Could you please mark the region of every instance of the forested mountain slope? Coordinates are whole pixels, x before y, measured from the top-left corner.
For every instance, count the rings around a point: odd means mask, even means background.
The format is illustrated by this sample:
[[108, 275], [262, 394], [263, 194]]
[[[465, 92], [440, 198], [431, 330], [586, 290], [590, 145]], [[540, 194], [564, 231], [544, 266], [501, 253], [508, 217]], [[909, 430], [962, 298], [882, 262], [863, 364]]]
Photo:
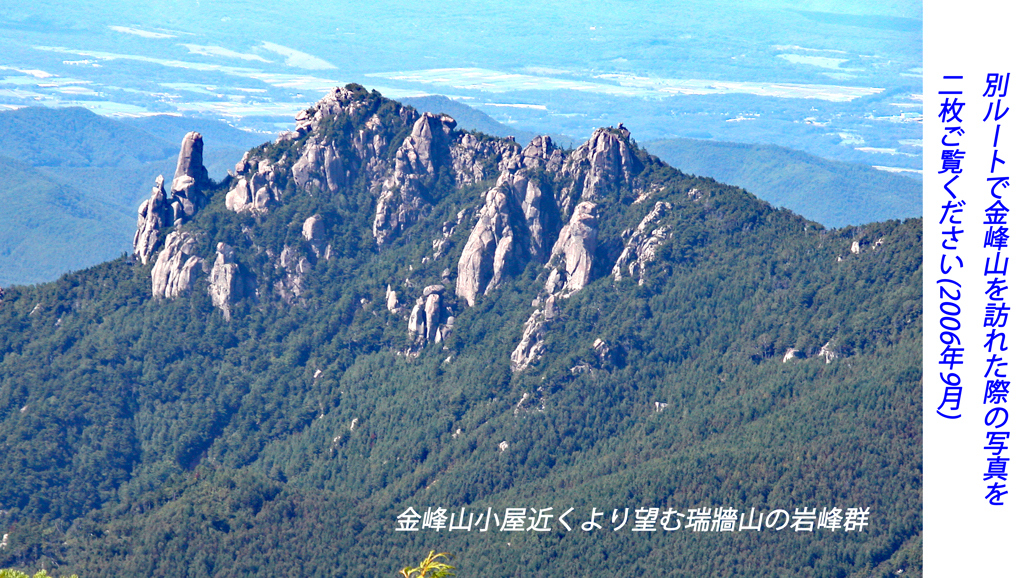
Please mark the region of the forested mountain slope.
[[[0, 523], [8, 535], [0, 567], [55, 567], [84, 576], [392, 575], [432, 550], [452, 552], [460, 576], [594, 576], [633, 575], [837, 576], [920, 575], [921, 505], [921, 223], [911, 219], [831, 231], [728, 185], [679, 173], [635, 145], [626, 127], [600, 129], [577, 150], [562, 150], [542, 136], [527, 144], [461, 131], [450, 116], [424, 114], [350, 84], [298, 115], [295, 132], [248, 152], [229, 181], [217, 186], [205, 172], [200, 134], [186, 136], [173, 180], [158, 182], [140, 217], [133, 254], [40, 286], [8, 288], [0, 305]], [[728, 532], [670, 527], [719, 506], [744, 512], [787, 511], [786, 528]], [[395, 531], [407, 510], [480, 514], [474, 530]], [[490, 515], [488, 532], [479, 531], [488, 508], [508, 522], [508, 507], [565, 515], [571, 531], [551, 518], [548, 531], [505, 532]], [[796, 532], [787, 519], [803, 508], [839, 512], [840, 525]], [[633, 532], [640, 509], [660, 508], [655, 532]], [[867, 526], [845, 526], [849, 509], [870, 510]], [[602, 529], [581, 527], [597, 511]]]

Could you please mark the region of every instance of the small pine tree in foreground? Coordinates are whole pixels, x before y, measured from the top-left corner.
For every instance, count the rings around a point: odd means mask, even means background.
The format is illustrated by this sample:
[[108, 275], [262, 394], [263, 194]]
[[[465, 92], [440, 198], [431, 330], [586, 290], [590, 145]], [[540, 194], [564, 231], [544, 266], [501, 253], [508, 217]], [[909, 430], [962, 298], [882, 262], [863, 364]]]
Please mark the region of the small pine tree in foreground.
[[[399, 572], [405, 578], [443, 578], [454, 575], [454, 566], [440, 562], [440, 558], [450, 558], [450, 553], [436, 553], [432, 549], [427, 557], [416, 567], [407, 567]], [[6, 578], [1, 575], [0, 578]]]

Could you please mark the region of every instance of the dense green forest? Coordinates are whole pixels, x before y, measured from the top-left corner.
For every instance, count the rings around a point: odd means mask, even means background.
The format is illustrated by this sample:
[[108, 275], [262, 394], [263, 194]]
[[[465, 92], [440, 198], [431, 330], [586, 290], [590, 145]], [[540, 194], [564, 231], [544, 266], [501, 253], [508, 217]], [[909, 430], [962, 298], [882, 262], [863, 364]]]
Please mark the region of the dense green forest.
[[[154, 298], [154, 262], [128, 255], [43, 285], [6, 287], [0, 305], [0, 515], [0, 566], [84, 576], [392, 576], [429, 550], [451, 552], [459, 576], [876, 576], [921, 574], [921, 222], [893, 221], [830, 230], [728, 185], [677, 171], [636, 146], [625, 129], [603, 129], [576, 151], [548, 151], [547, 165], [509, 169], [529, 152], [523, 144], [454, 129], [353, 84], [306, 112], [317, 120], [290, 136], [249, 151], [249, 171], [222, 183], [202, 182], [208, 203], [186, 222], [160, 227], [160, 254], [171, 251], [170, 233], [191, 234], [204, 267], [193, 287], [174, 298]], [[458, 293], [470, 246], [497, 194], [516, 175], [525, 175], [550, 200], [551, 220], [535, 254], [521, 240], [529, 234], [513, 210], [506, 230], [517, 258], [472, 307]], [[722, 507], [746, 512], [871, 509], [867, 527], [733, 531], [632, 531], [639, 508], [682, 511]], [[506, 513], [507, 507], [567, 512], [570, 531], [551, 519], [549, 532], [502, 532], [489, 516], [490, 529], [395, 531], [407, 509]], [[546, 287], [559, 264], [551, 247], [576, 234], [568, 215], [587, 202], [594, 203], [592, 269], [582, 289], [557, 295]], [[659, 202], [667, 204], [641, 274], [616, 275], [618, 258]], [[409, 318], [435, 285], [452, 333], [440, 342], [411, 334]], [[509, 361], [533, 312], [548, 294], [557, 307], [544, 317], [543, 352], [518, 369]], [[234, 247], [235, 274], [244, 280], [227, 314], [210, 299], [216, 270], [229, 259], [222, 243]], [[259, 177], [273, 194], [265, 208], [229, 209], [231, 195]], [[331, 150], [344, 164], [323, 161], [308, 180], [294, 167], [317, 151]], [[601, 530], [582, 531], [593, 510], [604, 513]], [[323, 223], [321, 238], [303, 231], [313, 214]], [[300, 269], [285, 257], [288, 246], [306, 260]], [[462, 168], [472, 152], [476, 179]]]

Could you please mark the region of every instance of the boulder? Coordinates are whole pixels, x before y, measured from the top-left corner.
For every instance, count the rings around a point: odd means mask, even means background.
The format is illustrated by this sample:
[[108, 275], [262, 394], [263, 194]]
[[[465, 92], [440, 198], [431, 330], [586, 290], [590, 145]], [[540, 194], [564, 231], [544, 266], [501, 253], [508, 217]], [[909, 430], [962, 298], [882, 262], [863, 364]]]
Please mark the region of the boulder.
[[386, 307], [390, 313], [397, 313], [399, 310], [397, 293], [393, 290], [390, 284], [387, 287], [385, 295]]

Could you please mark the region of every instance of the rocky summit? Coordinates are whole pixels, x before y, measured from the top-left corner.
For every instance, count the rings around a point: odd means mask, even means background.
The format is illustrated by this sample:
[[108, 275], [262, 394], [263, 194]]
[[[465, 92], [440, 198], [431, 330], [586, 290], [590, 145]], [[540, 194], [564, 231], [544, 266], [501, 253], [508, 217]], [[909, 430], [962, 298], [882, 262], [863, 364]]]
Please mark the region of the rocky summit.
[[[524, 147], [512, 140], [462, 132], [450, 116], [425, 113], [388, 101], [357, 86], [336, 89], [296, 117], [296, 130], [282, 134], [273, 146], [248, 153], [237, 165], [223, 205], [232, 212], [258, 216], [278, 210], [294, 195], [348, 195], [356, 187], [375, 198], [375, 209], [365, 224], [383, 253], [417, 222], [429, 215], [448, 191], [482, 185], [486, 188], [458, 210], [458, 223], [473, 223], [465, 238], [453, 237], [454, 224], [444, 223], [430, 255], [423, 255], [420, 264], [452, 258], [454, 245], [460, 246], [454, 280], [442, 277], [408, 308], [409, 333], [416, 343], [441, 342], [453, 331], [451, 323], [440, 323], [442, 296], [449, 285], [468, 308], [526, 269], [531, 262], [543, 266], [548, 283], [537, 299], [546, 300], [549, 317], [560, 299], [568, 299], [600, 274], [612, 273], [619, 282], [625, 275], [642, 285], [644, 268], [655, 259], [657, 246], [672, 233], [669, 225], [647, 231], [672, 205], [649, 199], [656, 186], [640, 176], [644, 168], [628, 130], [623, 127], [597, 129], [588, 141], [574, 151], [562, 151], [546, 136], [537, 136]], [[140, 207], [134, 254], [145, 265], [158, 245], [163, 247], [152, 270], [154, 297], [174, 298], [191, 289], [200, 267], [205, 273], [212, 301], [229, 317], [231, 304], [242, 298], [239, 283], [261, 284], [261, 279], [231, 263], [219, 247], [212, 267], [193, 253], [196, 242], [181, 228], [207, 201], [202, 188], [210, 184], [202, 160], [203, 136], [192, 132], [184, 137], [170, 196], [165, 193], [159, 176], [151, 198]], [[304, 277], [316, 261], [331, 258], [322, 216], [314, 213], [303, 220], [301, 246], [259, 247], [281, 255], [273, 284], [279, 297], [290, 303], [301, 300]], [[614, 271], [596, 270], [601, 205], [652, 205], [652, 212], [634, 225]], [[511, 366], [520, 371], [542, 351], [541, 325], [533, 314], [525, 322], [523, 341], [509, 355]], [[446, 320], [459, 308], [448, 306]], [[389, 279], [387, 286], [397, 285], [402, 279]], [[157, 236], [165, 230], [162, 244]]]
[[921, 222], [893, 221], [831, 230], [713, 179], [678, 172], [637, 145], [624, 125], [600, 127], [578, 148], [565, 150], [543, 135], [525, 142], [463, 130], [452, 116], [421, 112], [351, 84], [297, 113], [294, 129], [246, 152], [225, 180], [214, 182], [203, 165], [203, 136], [185, 134], [173, 178], [159, 178], [139, 210], [133, 254], [40, 285], [5, 287], [0, 301], [0, 566], [90, 577], [392, 576], [430, 552], [448, 552], [460, 576], [724, 575], [748, 577], [921, 576]]

